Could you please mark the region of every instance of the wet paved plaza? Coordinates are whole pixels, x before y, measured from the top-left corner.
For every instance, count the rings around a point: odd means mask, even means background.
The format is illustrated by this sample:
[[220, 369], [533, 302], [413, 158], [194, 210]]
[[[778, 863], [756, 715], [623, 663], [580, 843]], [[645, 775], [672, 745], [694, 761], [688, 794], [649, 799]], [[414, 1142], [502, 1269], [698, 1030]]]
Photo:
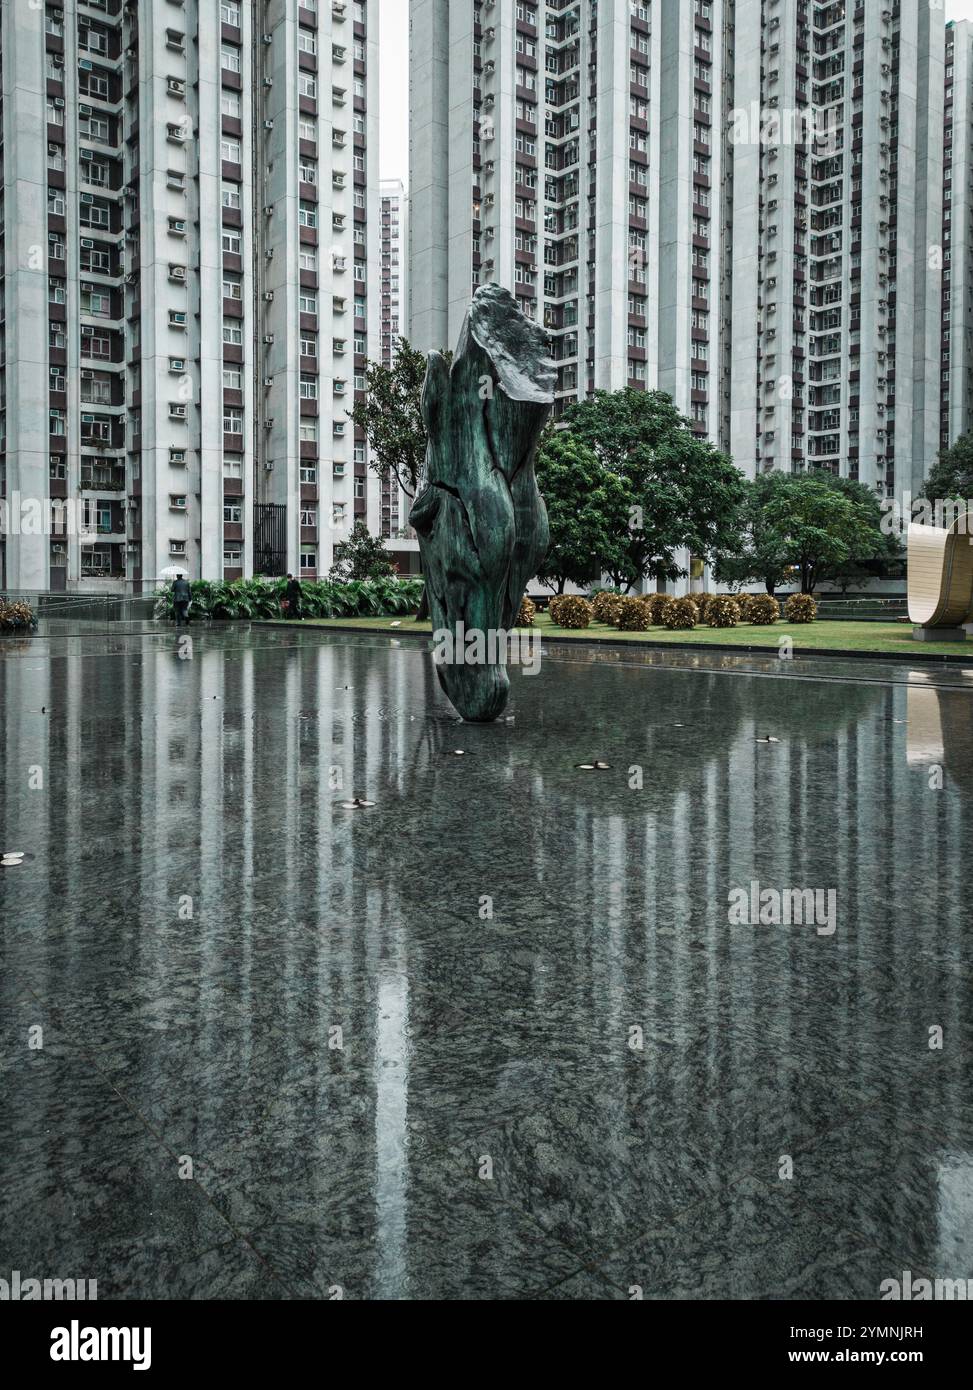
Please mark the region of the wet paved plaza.
[[[862, 663], [546, 648], [539, 675], [512, 674], [511, 720], [485, 727], [457, 724], [419, 642], [275, 628], [195, 628], [193, 659], [180, 659], [174, 633], [41, 637], [0, 646], [0, 849], [34, 856], [0, 874], [0, 1276], [97, 1278], [99, 1298], [631, 1298], [875, 1298], [890, 1277], [973, 1278], [973, 953], [969, 867], [973, 833], [973, 671]], [[730, 892], [760, 888], [834, 890], [834, 928], [730, 922]], [[350, 812], [338, 804], [357, 795], [376, 804]]]

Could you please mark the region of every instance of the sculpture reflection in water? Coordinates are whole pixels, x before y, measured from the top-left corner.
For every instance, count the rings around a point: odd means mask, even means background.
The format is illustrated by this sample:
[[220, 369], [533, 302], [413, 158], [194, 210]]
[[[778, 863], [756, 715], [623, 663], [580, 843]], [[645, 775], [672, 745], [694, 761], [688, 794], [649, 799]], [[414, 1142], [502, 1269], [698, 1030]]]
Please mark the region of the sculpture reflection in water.
[[519, 311], [510, 292], [492, 284], [478, 289], [466, 318], [451, 368], [440, 353], [430, 353], [421, 408], [428, 438], [425, 474], [409, 520], [418, 534], [434, 633], [441, 644], [436, 673], [444, 691], [462, 718], [479, 723], [497, 719], [507, 704], [506, 635], [514, 628], [526, 586], [545, 555], [549, 537], [547, 513], [535, 481], [534, 461], [538, 440], [551, 409], [555, 376], [546, 333]]

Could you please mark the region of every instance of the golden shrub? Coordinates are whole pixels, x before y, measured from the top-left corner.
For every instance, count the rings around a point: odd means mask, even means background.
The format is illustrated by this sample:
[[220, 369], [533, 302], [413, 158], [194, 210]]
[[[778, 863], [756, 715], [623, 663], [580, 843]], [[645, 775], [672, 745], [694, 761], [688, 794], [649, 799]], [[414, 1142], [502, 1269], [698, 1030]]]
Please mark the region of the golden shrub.
[[646, 631], [651, 624], [651, 616], [649, 608], [639, 596], [629, 596], [622, 599], [617, 620], [618, 630], [637, 632]]
[[652, 625], [661, 626], [664, 622], [664, 617], [667, 607], [673, 603], [673, 597], [662, 593], [646, 596], [646, 602], [650, 612]]
[[669, 630], [689, 630], [694, 628], [700, 619], [700, 612], [695, 600], [695, 596], [685, 596], [671, 602], [666, 608], [663, 615], [663, 625]]
[[583, 597], [575, 595], [560, 595], [551, 600], [549, 611], [552, 623], [557, 626], [569, 629], [581, 629], [589, 626], [592, 616], [592, 605]]
[[533, 625], [534, 620], [536, 613], [536, 606], [532, 600], [525, 595], [521, 603], [516, 623], [516, 627], [528, 627]]
[[740, 618], [740, 609], [736, 600], [728, 595], [716, 595], [707, 606], [706, 615], [706, 624], [715, 628], [727, 628], [736, 626]]
[[784, 612], [785, 619], [791, 623], [810, 623], [816, 621], [817, 611], [817, 604], [814, 598], [808, 594], [798, 593], [790, 596], [785, 603]]
[[592, 603], [593, 621], [613, 626], [617, 624], [619, 614], [624, 595], [609, 591], [602, 591], [594, 596]]
[[777, 600], [768, 593], [752, 595], [746, 609], [745, 620], [755, 625], [770, 625], [778, 621], [780, 617], [780, 606]]

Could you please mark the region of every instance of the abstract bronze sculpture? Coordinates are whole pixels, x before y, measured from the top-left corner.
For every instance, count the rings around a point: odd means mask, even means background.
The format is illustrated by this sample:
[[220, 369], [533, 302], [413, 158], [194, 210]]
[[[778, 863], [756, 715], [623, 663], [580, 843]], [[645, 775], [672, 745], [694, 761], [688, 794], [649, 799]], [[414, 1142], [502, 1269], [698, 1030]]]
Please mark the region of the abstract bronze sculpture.
[[450, 368], [440, 353], [429, 354], [421, 408], [428, 438], [425, 472], [409, 519], [419, 540], [434, 635], [447, 639], [448, 654], [436, 656], [440, 685], [463, 719], [482, 723], [496, 719], [507, 703], [506, 638], [515, 626], [526, 584], [545, 556], [549, 537], [547, 513], [533, 474], [537, 444], [551, 408], [556, 376], [546, 333], [520, 312], [511, 293], [492, 284], [476, 291]]

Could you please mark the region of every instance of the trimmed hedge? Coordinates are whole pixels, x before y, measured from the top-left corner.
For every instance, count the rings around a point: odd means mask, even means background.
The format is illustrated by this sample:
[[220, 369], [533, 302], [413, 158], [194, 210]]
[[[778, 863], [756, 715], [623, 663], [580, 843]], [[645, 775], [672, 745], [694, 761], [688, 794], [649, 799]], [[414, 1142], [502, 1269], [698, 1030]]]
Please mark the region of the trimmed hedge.
[[788, 622], [796, 624], [810, 623], [815, 621], [817, 616], [817, 604], [814, 598], [809, 594], [797, 593], [790, 596], [786, 601], [784, 609], [784, 616]]
[[521, 603], [516, 623], [516, 627], [528, 627], [532, 626], [536, 615], [536, 606], [532, 600], [525, 595]]
[[37, 619], [31, 607], [25, 602], [20, 601], [10, 602], [0, 599], [0, 633], [31, 632], [37, 627]]
[[695, 601], [695, 596], [685, 596], [673, 601], [666, 609], [663, 616], [663, 625], [669, 630], [689, 630], [694, 628], [700, 619], [700, 612]]
[[746, 608], [745, 619], [753, 625], [772, 625], [780, 619], [780, 606], [777, 600], [768, 593], [752, 595]]
[[718, 595], [712, 599], [707, 606], [706, 615], [706, 624], [715, 628], [727, 628], [736, 626], [740, 618], [740, 608], [736, 601], [728, 595]]
[[592, 605], [584, 597], [573, 595], [558, 595], [551, 599], [548, 610], [551, 621], [555, 626], [571, 629], [582, 629], [588, 627], [592, 618]]
[[[307, 618], [361, 617], [410, 614], [417, 609], [423, 593], [423, 580], [418, 578], [402, 579], [387, 579], [338, 582], [319, 580], [302, 581], [302, 615]], [[190, 617], [195, 619], [242, 620], [280, 618], [282, 614], [280, 603], [285, 594], [287, 581], [283, 578], [270, 580], [258, 579], [231, 581], [192, 581]], [[156, 619], [174, 619], [171, 584], [158, 592], [155, 613]]]
[[594, 621], [612, 626], [617, 624], [624, 596], [616, 592], [604, 590], [597, 593], [592, 600], [592, 609]]
[[645, 631], [649, 628], [651, 621], [650, 607], [639, 596], [628, 596], [623, 599], [619, 610], [616, 624], [620, 631], [640, 632]]
[[666, 609], [674, 602], [673, 597], [667, 594], [659, 593], [647, 596], [646, 601], [650, 611], [652, 626], [663, 626]]

